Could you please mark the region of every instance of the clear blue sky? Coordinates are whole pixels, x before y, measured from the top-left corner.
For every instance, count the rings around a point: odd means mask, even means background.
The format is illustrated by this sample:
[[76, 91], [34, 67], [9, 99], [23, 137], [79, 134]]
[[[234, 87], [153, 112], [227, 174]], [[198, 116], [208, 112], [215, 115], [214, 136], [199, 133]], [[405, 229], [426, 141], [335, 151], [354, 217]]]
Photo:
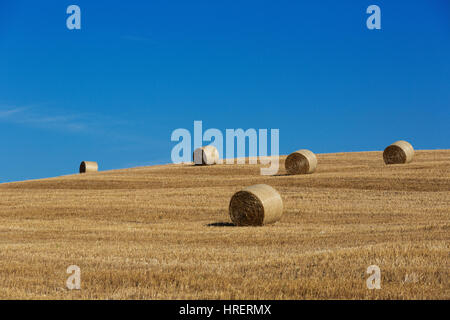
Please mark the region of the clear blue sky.
[[[0, 182], [46, 177], [75, 173], [81, 160], [98, 160], [102, 170], [170, 162], [170, 151], [176, 143], [169, 140], [172, 130], [179, 128], [193, 129], [193, 120], [202, 120], [204, 129], [211, 128], [276, 128], [280, 129], [280, 153], [285, 154], [302, 147], [321, 153], [348, 151], [381, 150], [390, 143], [405, 138], [417, 149], [450, 149], [450, 0], [306, 1], [176, 1], [170, 0], [134, 1], [47, 1], [1, 0], [0, 8]], [[66, 9], [71, 3], [81, 7], [81, 30], [67, 30], [66, 25]], [[365, 9], [373, 3], [381, 8], [381, 30], [367, 30]]]

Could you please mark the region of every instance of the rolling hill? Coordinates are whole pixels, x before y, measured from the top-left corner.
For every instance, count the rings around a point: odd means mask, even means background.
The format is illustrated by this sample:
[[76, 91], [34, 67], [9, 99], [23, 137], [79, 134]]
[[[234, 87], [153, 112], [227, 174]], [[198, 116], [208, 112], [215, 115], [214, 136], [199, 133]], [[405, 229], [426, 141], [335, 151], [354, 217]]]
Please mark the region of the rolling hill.
[[[285, 175], [282, 157], [278, 176], [260, 176], [259, 165], [217, 165], [213, 166], [169, 165], [135, 168], [12, 183], [0, 184], [0, 299], [306, 299], [450, 299], [449, 273], [450, 241], [450, 150], [417, 151], [413, 162], [406, 165], [384, 165], [381, 152], [318, 154], [318, 169], [313, 175]], [[284, 216], [276, 224], [260, 227], [234, 227], [228, 215], [228, 206], [231, 196], [243, 187], [258, 183], [269, 184], [279, 191], [284, 202]], [[367, 268], [375, 264], [381, 269], [381, 290], [370, 290], [366, 288]], [[74, 264], [81, 268], [81, 290], [68, 290], [66, 268]]]

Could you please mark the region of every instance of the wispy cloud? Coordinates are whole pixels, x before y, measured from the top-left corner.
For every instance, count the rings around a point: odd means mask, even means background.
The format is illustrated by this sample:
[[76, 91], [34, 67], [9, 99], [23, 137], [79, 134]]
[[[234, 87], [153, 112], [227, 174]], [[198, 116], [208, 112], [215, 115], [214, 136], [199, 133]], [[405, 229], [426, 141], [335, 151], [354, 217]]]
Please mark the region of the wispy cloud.
[[13, 116], [13, 115], [24, 111], [27, 108], [20, 107], [16, 107], [18, 108], [14, 108], [3, 110], [0, 109], [0, 119], [5, 118], [7, 118]]
[[125, 36], [121, 36], [122, 41], [123, 40], [137, 42], [144, 42], [155, 43], [153, 42], [155, 41], [150, 38], [145, 36], [133, 35], [123, 35]]
[[76, 134], [86, 134], [106, 137], [115, 141], [126, 141], [129, 143], [146, 145], [151, 142], [151, 138], [130, 133], [133, 123], [124, 119], [119, 119], [109, 116], [93, 113], [83, 113], [75, 114], [64, 111], [33, 106], [34, 107], [0, 106], [0, 122], [4, 122], [47, 130], [52, 130]]
[[68, 131], [82, 131], [88, 129], [87, 123], [82, 115], [55, 115], [30, 107], [0, 107], [0, 121], [27, 125], [57, 129]]

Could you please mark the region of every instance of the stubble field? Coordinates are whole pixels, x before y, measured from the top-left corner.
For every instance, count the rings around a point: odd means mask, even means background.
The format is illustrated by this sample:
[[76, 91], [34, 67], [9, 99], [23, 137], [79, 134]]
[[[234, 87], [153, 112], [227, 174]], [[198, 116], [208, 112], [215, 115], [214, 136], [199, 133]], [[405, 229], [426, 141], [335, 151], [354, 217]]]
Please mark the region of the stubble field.
[[[406, 165], [384, 165], [381, 152], [318, 154], [318, 170], [312, 175], [285, 176], [282, 156], [279, 176], [260, 176], [259, 165], [219, 165], [207, 167], [197, 167], [190, 165], [171, 165], [135, 168], [14, 183], [0, 184], [0, 299], [450, 299], [450, 150], [417, 151], [413, 162]], [[230, 225], [228, 206], [231, 196], [243, 187], [258, 183], [269, 184], [279, 191], [284, 202], [284, 215], [277, 224], [261, 227], [237, 227]], [[71, 264], [81, 267], [81, 290], [67, 290], [67, 269]], [[366, 285], [367, 269], [371, 265], [378, 265], [381, 271], [381, 290], [369, 290]]]

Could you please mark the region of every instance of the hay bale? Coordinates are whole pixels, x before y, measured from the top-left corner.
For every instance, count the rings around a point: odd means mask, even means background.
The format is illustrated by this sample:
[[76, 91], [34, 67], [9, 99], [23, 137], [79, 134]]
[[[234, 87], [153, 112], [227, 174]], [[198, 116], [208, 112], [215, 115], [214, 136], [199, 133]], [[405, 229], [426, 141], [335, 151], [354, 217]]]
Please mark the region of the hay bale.
[[198, 148], [194, 151], [193, 156], [193, 160], [195, 165], [210, 165], [217, 164], [219, 160], [219, 153], [216, 147], [209, 145], [210, 146], [206, 146]]
[[383, 153], [383, 157], [385, 164], [403, 164], [411, 162], [414, 156], [414, 150], [411, 144], [405, 141], [400, 140], [394, 143], [389, 146], [385, 149]]
[[312, 173], [316, 170], [317, 164], [317, 159], [315, 154], [309, 150], [303, 149], [292, 153], [286, 158], [285, 163], [285, 168], [289, 174], [307, 174]]
[[235, 225], [242, 226], [260, 226], [276, 222], [281, 218], [283, 211], [283, 202], [281, 196], [275, 189], [268, 185], [262, 184], [259, 184], [247, 187], [233, 195], [230, 201], [229, 208], [229, 213], [232, 221]]
[[82, 162], [81, 162], [79, 170], [80, 173], [97, 172], [98, 170], [98, 166], [97, 162], [89, 161], [84, 161]]

